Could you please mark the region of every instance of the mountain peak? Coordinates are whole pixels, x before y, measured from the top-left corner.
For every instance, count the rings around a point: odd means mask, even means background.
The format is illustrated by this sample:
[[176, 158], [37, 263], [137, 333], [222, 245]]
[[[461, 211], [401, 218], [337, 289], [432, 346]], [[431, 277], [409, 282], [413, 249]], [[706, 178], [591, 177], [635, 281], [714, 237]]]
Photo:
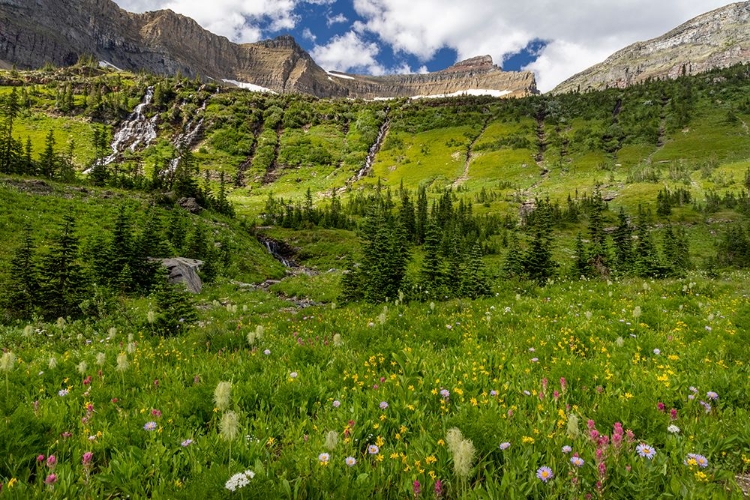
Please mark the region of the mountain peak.
[[29, 68], [40, 67], [49, 62], [62, 66], [74, 64], [80, 56], [90, 54], [118, 68], [135, 71], [143, 70], [164, 75], [180, 74], [191, 77], [198, 75], [247, 87], [261, 87], [281, 93], [299, 92], [324, 97], [376, 98], [381, 97], [409, 97], [417, 95], [439, 95], [479, 89], [499, 92], [503, 95], [521, 96], [536, 92], [534, 75], [527, 72], [503, 72], [494, 65], [490, 56], [480, 56], [462, 61], [441, 72], [425, 75], [390, 75], [383, 77], [331, 74], [322, 69], [291, 35], [285, 35], [251, 44], [237, 44], [204, 29], [192, 19], [168, 10], [152, 11], [140, 14], [129, 13], [121, 9], [111, 0], [37, 0], [30, 2], [15, 0], [0, 0], [0, 64]]
[[494, 64], [491, 55], [483, 55], [474, 57], [460, 61], [440, 72], [453, 72], [476, 71], [486, 71], [498, 68]]
[[663, 35], [653, 39], [635, 43], [615, 53], [603, 62], [573, 76], [556, 87], [551, 93], [594, 90], [610, 87], [626, 87], [653, 78], [676, 78], [684, 74], [694, 74], [725, 67], [750, 60], [750, 0], [728, 5], [696, 17]]

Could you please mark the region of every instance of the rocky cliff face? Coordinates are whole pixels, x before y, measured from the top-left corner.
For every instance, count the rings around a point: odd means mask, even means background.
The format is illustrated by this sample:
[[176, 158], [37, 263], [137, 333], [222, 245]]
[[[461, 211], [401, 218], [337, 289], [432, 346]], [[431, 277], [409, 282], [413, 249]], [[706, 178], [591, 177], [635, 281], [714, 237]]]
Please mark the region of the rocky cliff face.
[[557, 93], [614, 87], [624, 87], [641, 82], [649, 78], [675, 78], [684, 73], [693, 74], [750, 61], [750, 2], [740, 2], [707, 13], [693, 19], [662, 36], [645, 42], [639, 42], [617, 52], [603, 62], [576, 75], [556, 87], [552, 92]]
[[195, 21], [168, 10], [138, 14], [127, 13], [110, 0], [0, 0], [0, 67], [14, 65], [23, 68], [41, 67], [48, 62], [61, 66], [74, 64], [80, 56], [90, 54], [119, 68], [127, 70], [146, 70], [157, 74], [195, 76], [253, 84], [281, 93], [298, 92], [323, 97], [367, 98], [446, 94], [475, 89], [502, 91], [512, 96], [521, 96], [537, 92], [532, 73], [503, 72], [487, 57], [475, 58], [441, 72], [425, 75], [399, 75], [380, 77], [353, 75], [332, 76], [317, 65], [310, 56], [289, 36], [252, 44], [235, 44], [200, 27]]
[[474, 90], [507, 92], [506, 96], [523, 97], [537, 92], [534, 75], [530, 72], [506, 72], [494, 65], [491, 56], [480, 56], [456, 64], [442, 71], [425, 74], [375, 76], [332, 74], [334, 79], [341, 80], [339, 84], [348, 89], [349, 95], [370, 99], [388, 97], [430, 96], [451, 94]]

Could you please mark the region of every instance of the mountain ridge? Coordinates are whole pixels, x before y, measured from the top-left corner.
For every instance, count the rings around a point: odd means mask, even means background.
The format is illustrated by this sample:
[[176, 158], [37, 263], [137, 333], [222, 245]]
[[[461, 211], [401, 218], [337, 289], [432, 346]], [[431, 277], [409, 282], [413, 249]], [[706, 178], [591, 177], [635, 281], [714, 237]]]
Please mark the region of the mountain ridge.
[[608, 87], [625, 87], [642, 82], [650, 78], [675, 78], [683, 74], [697, 74], [717, 68], [725, 68], [741, 62], [750, 61], [750, 0], [731, 4], [702, 14], [653, 39], [634, 43], [616, 52], [603, 61], [567, 79], [552, 90], [552, 94], [574, 91], [598, 90]]
[[380, 77], [367, 75], [349, 75], [345, 78], [333, 78], [289, 35], [250, 44], [235, 44], [226, 38], [209, 32], [192, 19], [167, 9], [136, 14], [125, 11], [110, 0], [36, 0], [34, 7], [19, 0], [0, 0], [0, 61], [23, 68], [41, 67], [47, 62], [62, 66], [75, 64], [80, 56], [90, 54], [118, 68], [135, 71], [144, 70], [163, 75], [199, 76], [220, 81], [236, 81], [266, 88], [278, 93], [297, 92], [321, 97], [376, 98], [391, 98], [454, 93], [471, 90], [491, 90], [511, 96], [523, 96], [537, 93], [534, 75], [530, 72], [505, 72], [482, 56], [468, 60], [480, 63], [472, 66], [453, 65], [453, 71], [413, 75], [389, 75]]

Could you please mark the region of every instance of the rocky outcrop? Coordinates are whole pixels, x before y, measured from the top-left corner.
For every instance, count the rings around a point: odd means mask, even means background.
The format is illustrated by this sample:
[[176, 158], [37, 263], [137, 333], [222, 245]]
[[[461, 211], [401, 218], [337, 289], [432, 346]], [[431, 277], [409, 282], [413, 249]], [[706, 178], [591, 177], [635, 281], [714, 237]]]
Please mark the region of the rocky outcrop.
[[92, 55], [120, 69], [137, 71], [144, 70], [163, 75], [181, 74], [192, 77], [199, 76], [219, 81], [226, 80], [255, 85], [281, 93], [304, 93], [322, 97], [366, 98], [445, 94], [474, 89], [507, 91], [506, 95], [520, 96], [536, 92], [534, 77], [531, 73], [504, 72], [492, 64], [492, 60], [486, 57], [471, 59], [444, 71], [426, 75], [399, 75], [380, 77], [330, 74], [318, 66], [308, 53], [301, 48], [291, 36], [250, 44], [234, 44], [226, 38], [207, 32], [193, 20], [168, 10], [135, 14], [124, 11], [110, 0], [0, 0], [0, 66], [16, 65], [20, 68], [37, 68], [49, 62], [59, 66], [75, 64], [81, 55]]
[[201, 292], [202, 288], [202, 282], [198, 273], [203, 262], [199, 260], [189, 259], [181, 257], [160, 259], [161, 264], [166, 268], [169, 274], [168, 278], [170, 283], [175, 284], [180, 283], [184, 284], [186, 288], [189, 292], [197, 294]]
[[750, 61], [750, 2], [742, 2], [729, 5], [697, 17], [662, 36], [645, 42], [639, 42], [617, 52], [604, 61], [574, 76], [557, 86], [552, 92], [557, 93], [614, 87], [625, 87], [653, 78], [675, 78], [683, 74], [694, 74]]
[[480, 56], [460, 62], [444, 70], [432, 73], [422, 74], [373, 76], [336, 73], [331, 73], [331, 78], [338, 80], [340, 85], [347, 88], [350, 96], [368, 99], [444, 95], [470, 91], [489, 91], [506, 92], [506, 96], [521, 97], [537, 93], [535, 78], [533, 72], [506, 72], [494, 65], [491, 56]]

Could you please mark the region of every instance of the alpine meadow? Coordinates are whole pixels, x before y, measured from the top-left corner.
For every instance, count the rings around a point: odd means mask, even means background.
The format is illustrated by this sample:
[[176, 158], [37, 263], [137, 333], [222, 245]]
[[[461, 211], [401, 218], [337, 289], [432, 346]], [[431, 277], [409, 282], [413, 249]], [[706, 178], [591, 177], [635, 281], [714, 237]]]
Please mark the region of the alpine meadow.
[[0, 498], [516, 499], [747, 498], [750, 481], [750, 290], [750, 65], [741, 64], [605, 88], [502, 98], [465, 93], [451, 97], [374, 99], [323, 97], [293, 92], [252, 91], [194, 75], [119, 70], [89, 55], [68, 66], [0, 70], [0, 438]]

